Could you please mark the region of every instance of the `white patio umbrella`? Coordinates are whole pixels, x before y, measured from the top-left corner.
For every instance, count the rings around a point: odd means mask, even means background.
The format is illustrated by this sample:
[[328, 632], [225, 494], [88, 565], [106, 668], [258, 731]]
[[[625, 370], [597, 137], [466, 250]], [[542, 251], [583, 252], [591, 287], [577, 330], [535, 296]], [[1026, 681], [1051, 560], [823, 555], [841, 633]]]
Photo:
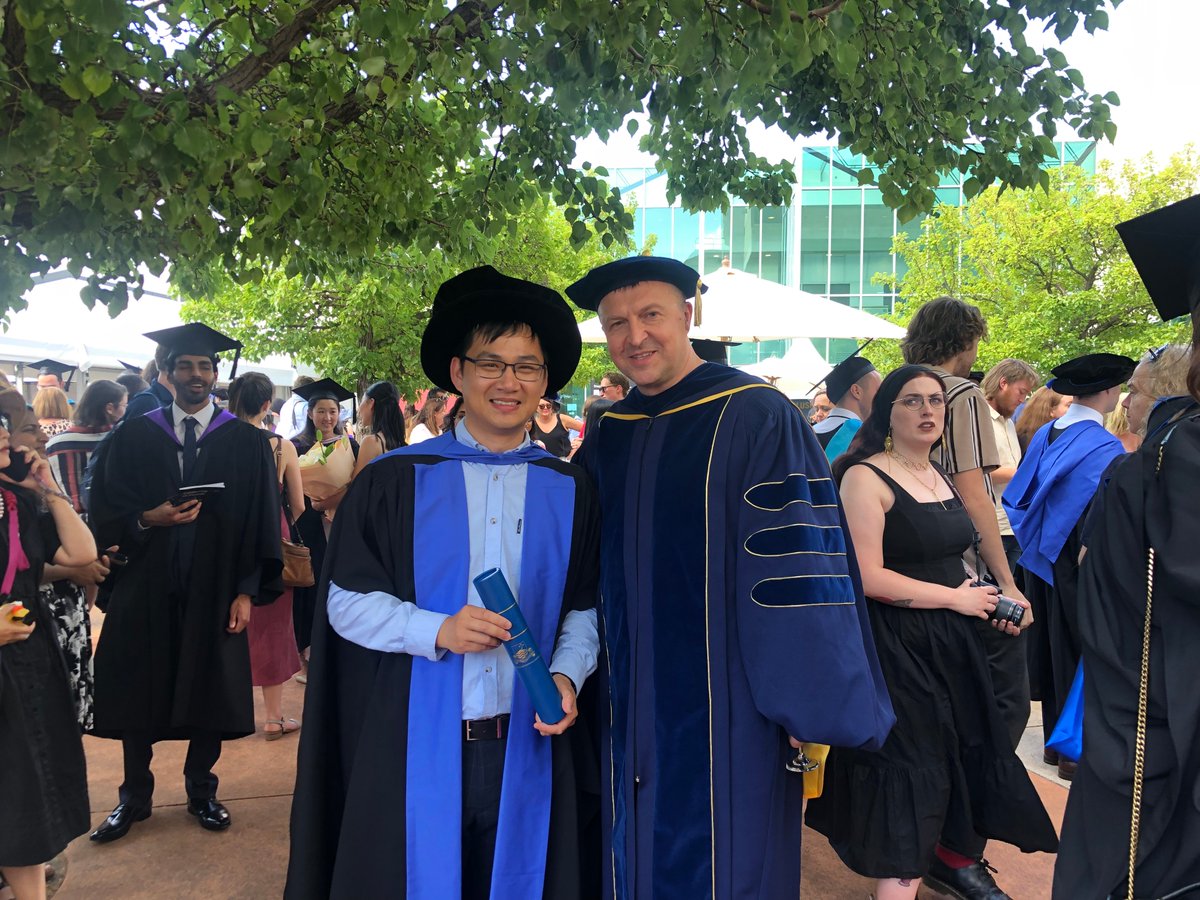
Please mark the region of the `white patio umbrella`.
[[[898, 338], [904, 335], [904, 329], [879, 317], [817, 295], [775, 283], [726, 266], [702, 278], [709, 287], [702, 300], [702, 323], [691, 328], [690, 337], [732, 342], [749, 342], [796, 338]], [[580, 323], [580, 332], [584, 343], [602, 343], [605, 339], [597, 317]]]

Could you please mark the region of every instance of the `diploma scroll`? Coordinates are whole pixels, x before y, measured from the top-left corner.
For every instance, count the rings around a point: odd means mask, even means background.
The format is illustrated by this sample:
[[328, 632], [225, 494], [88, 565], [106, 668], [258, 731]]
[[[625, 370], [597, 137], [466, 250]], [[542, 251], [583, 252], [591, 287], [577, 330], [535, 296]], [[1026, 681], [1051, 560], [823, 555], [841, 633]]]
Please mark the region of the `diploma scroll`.
[[535, 710], [543, 723], [553, 725], [563, 719], [562, 698], [534, 639], [528, 628], [525, 618], [502, 572], [496, 567], [477, 575], [473, 580], [484, 606], [489, 610], [506, 618], [511, 624], [511, 638], [503, 643], [524, 686], [531, 698]]

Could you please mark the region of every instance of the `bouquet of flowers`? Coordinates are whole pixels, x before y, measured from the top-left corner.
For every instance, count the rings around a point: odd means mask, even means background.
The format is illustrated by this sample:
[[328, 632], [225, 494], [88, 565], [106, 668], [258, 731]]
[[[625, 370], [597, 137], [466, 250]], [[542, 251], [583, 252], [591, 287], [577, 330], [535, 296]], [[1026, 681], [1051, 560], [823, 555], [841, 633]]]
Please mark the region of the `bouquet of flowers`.
[[314, 501], [323, 501], [349, 485], [354, 468], [355, 461], [348, 437], [344, 435], [332, 443], [326, 443], [318, 430], [318, 439], [310, 449], [299, 458], [303, 493]]

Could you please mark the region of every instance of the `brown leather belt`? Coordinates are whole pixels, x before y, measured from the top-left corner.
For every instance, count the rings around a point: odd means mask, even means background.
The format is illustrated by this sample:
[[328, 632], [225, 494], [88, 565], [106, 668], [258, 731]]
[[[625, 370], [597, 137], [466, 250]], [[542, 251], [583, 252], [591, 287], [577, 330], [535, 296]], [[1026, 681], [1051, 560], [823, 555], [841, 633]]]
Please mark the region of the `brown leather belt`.
[[465, 741], [500, 740], [507, 738], [510, 714], [503, 714], [491, 718], [463, 721], [463, 735]]

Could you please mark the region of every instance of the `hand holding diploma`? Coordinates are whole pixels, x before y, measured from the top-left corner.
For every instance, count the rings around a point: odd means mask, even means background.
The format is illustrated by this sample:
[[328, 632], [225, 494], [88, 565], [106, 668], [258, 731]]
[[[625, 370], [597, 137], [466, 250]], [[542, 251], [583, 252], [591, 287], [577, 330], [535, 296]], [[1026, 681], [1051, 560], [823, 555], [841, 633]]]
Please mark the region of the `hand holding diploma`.
[[[553, 679], [526, 622], [524, 615], [501, 571], [493, 568], [474, 578], [473, 582], [484, 605], [495, 614], [507, 617], [513, 634], [502, 639], [519, 678], [530, 696], [539, 723], [554, 727], [568, 717], [568, 703], [563, 691], [563, 678]], [[574, 710], [574, 691], [570, 690], [570, 713]], [[557, 731], [543, 731], [539, 728], [540, 733], [560, 733]]]
[[578, 716], [576, 701], [576, 693], [573, 685], [567, 676], [555, 673], [552, 677], [553, 681], [558, 688], [562, 698], [563, 718], [555, 724], [549, 725], [542, 722], [540, 716], [535, 717], [535, 723], [534, 727], [542, 736], [550, 736], [564, 733], [574, 723]]

